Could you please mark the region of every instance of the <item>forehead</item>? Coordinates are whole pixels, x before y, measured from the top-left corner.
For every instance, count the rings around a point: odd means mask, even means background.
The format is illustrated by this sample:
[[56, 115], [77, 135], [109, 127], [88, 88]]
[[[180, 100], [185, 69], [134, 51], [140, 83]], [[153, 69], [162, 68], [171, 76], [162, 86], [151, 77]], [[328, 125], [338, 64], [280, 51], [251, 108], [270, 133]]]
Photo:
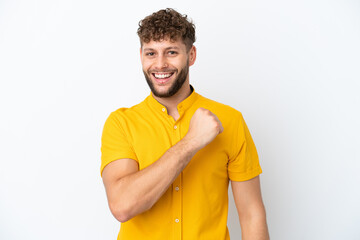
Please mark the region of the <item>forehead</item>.
[[147, 50], [163, 50], [172, 48], [173, 49], [186, 50], [186, 46], [183, 42], [183, 41], [179, 39], [177, 40], [161, 39], [163, 40], [156, 41], [152, 40], [147, 43], [144, 42], [142, 45], [142, 50], [146, 51]]

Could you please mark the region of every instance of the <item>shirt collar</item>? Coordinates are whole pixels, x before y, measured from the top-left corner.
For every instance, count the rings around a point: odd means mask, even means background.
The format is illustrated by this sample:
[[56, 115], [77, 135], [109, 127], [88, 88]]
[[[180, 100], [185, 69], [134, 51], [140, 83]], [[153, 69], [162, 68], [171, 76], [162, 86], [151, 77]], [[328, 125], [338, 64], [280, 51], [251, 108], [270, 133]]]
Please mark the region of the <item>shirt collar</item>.
[[[177, 108], [179, 112], [183, 112], [190, 108], [192, 105], [197, 99], [199, 95], [195, 92], [195, 90], [191, 84], [190, 86], [191, 90], [191, 94], [185, 99], [177, 105]], [[146, 99], [146, 101], [151, 108], [157, 112], [164, 113], [164, 112], [167, 113], [167, 110], [165, 106], [160, 103], [155, 99], [151, 93], [150, 94]]]

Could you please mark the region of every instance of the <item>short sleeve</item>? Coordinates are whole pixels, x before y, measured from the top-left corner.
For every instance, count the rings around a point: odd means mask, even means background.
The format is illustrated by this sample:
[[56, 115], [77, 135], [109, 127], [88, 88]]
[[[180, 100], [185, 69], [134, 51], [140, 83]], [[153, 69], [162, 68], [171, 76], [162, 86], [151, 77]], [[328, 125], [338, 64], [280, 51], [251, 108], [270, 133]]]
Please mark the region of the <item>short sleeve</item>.
[[121, 116], [115, 112], [112, 112], [106, 121], [103, 130], [101, 142], [101, 165], [100, 172], [101, 174], [106, 165], [113, 161], [124, 158], [129, 158], [138, 161], [136, 156], [127, 136], [126, 135], [123, 128], [122, 128], [120, 120]]
[[257, 176], [262, 173], [256, 148], [247, 126], [241, 114], [238, 120], [237, 126], [234, 127], [235, 130], [234, 135], [234, 143], [232, 144], [232, 148], [233, 156], [229, 159], [228, 168], [228, 172], [230, 180], [235, 181], [245, 181], [253, 178]]

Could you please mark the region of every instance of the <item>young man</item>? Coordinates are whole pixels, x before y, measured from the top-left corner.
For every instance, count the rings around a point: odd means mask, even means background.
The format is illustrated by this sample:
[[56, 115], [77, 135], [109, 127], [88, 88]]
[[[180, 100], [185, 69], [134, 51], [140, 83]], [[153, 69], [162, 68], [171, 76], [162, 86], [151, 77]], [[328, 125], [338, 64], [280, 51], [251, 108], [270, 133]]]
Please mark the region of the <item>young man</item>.
[[269, 238], [258, 176], [261, 170], [255, 146], [240, 112], [230, 107], [208, 99], [195, 92], [189, 81], [189, 67], [195, 63], [196, 55], [194, 25], [184, 16], [172, 9], [165, 9], [152, 14], [140, 22], [138, 32], [141, 43], [141, 62], [146, 80], [152, 93], [141, 103], [130, 108], [121, 108], [111, 114], [105, 123], [102, 139], [102, 158], [101, 171], [110, 209], [115, 218], [122, 223], [118, 237], [122, 240], [156, 239], [165, 240], [171, 239], [198, 240], [226, 240], [230, 238], [227, 226], [228, 202], [228, 187], [230, 179], [241, 226], [243, 240], [265, 240]]

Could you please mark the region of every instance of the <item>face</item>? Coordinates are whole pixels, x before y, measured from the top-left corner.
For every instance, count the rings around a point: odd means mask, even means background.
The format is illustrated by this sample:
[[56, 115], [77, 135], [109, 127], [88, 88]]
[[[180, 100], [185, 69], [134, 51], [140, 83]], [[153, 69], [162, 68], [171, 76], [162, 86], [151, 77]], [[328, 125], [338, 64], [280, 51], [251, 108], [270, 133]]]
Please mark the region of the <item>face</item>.
[[169, 40], [163, 40], [161, 41], [151, 41], [148, 43], [143, 43], [141, 50], [141, 59], [144, 75], [149, 86], [152, 92], [156, 97], [165, 98], [173, 96], [183, 87], [185, 82], [189, 80], [189, 66], [194, 64], [196, 53], [195, 47], [192, 47], [188, 52], [185, 45], [181, 40], [179, 40], [174, 42]]

